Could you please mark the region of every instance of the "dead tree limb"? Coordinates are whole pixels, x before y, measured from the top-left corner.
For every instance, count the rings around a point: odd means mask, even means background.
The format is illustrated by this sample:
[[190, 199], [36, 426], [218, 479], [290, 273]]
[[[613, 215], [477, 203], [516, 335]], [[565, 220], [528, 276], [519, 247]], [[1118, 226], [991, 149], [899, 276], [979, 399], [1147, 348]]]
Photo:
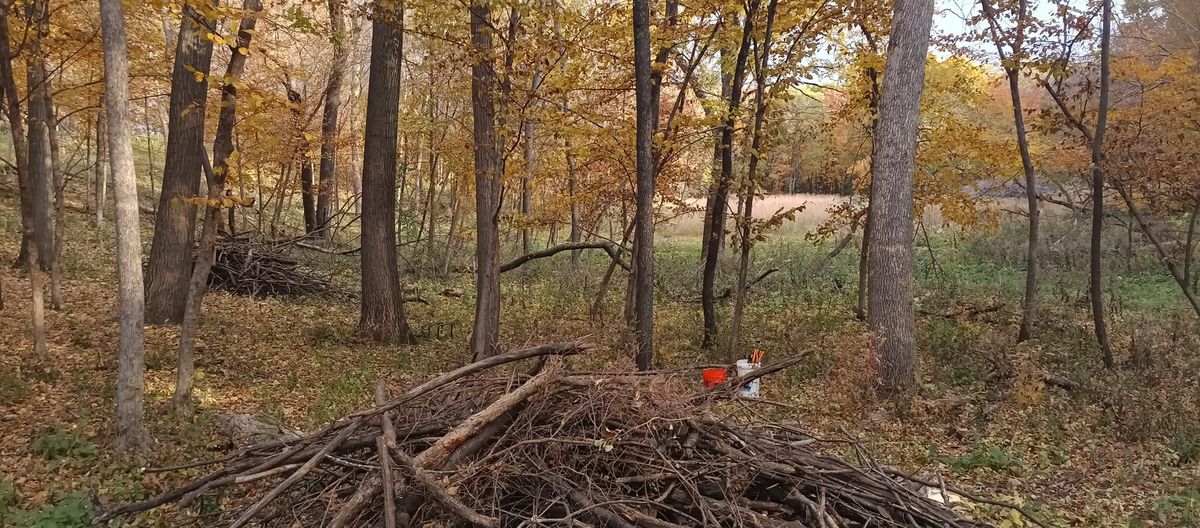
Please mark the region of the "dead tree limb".
[[630, 265], [621, 259], [614, 244], [607, 242], [581, 242], [577, 243], [569, 243], [557, 245], [543, 250], [529, 253], [521, 256], [499, 267], [501, 273], [511, 271], [533, 260], [549, 257], [561, 252], [588, 249], [602, 249], [612, 259], [625, 270], [630, 270]]

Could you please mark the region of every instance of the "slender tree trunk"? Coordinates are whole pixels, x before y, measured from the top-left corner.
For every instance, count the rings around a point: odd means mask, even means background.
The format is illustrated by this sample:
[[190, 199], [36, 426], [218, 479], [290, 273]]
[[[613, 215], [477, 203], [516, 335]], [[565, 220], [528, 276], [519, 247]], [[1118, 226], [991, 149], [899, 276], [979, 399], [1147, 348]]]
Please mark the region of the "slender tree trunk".
[[[531, 252], [532, 190], [532, 182], [535, 165], [535, 153], [533, 141], [533, 137], [535, 126], [528, 118], [522, 125], [524, 132], [524, 156], [525, 166], [521, 181], [521, 199], [520, 203], [521, 225], [521, 239], [523, 253], [527, 254]], [[535, 74], [534, 86], [538, 83], [538, 78]]]
[[328, 0], [328, 10], [332, 33], [333, 62], [325, 90], [321, 132], [321, 142], [318, 192], [316, 208], [316, 221], [321, 239], [327, 244], [330, 240], [332, 230], [330, 225], [331, 205], [336, 199], [336, 163], [338, 118], [342, 86], [349, 53], [348, 38], [342, 13], [342, 4], [340, 0]]
[[[569, 237], [571, 244], [580, 243], [582, 236], [578, 200], [578, 177], [574, 157], [571, 151], [571, 143], [569, 139], [564, 139], [564, 145], [565, 159], [568, 179], [567, 184], [568, 197], [570, 201], [570, 228]], [[579, 267], [581, 258], [581, 251], [576, 250], [571, 252], [571, 265], [573, 269]]]
[[1024, 174], [1029, 221], [1027, 244], [1025, 292], [1022, 308], [1022, 317], [1017, 342], [1022, 342], [1031, 338], [1037, 290], [1039, 233], [1039, 202], [1037, 196], [1037, 180], [1030, 153], [1019, 86], [1021, 66], [1019, 61], [1023, 51], [1025, 25], [1028, 7], [1027, 0], [1018, 0], [1015, 33], [1010, 37], [1011, 55], [1005, 50], [997, 19], [989, 0], [980, 0], [981, 6], [987, 18], [999, 59], [1003, 65], [1008, 80], [1010, 96], [1012, 102], [1017, 141]]
[[428, 217], [427, 250], [428, 257], [432, 259], [435, 253], [435, 236], [436, 220], [438, 212], [437, 195], [437, 173], [439, 166], [439, 155], [432, 150], [432, 141], [430, 142], [431, 148], [428, 156], [429, 176], [429, 183], [426, 204], [426, 216]]
[[740, 234], [741, 252], [737, 281], [729, 353], [726, 360], [732, 364], [738, 356], [746, 293], [747, 276], [753, 244], [753, 208], [757, 185], [757, 174], [762, 144], [762, 130], [765, 119], [766, 107], [764, 93], [767, 88], [766, 71], [769, 64], [771, 44], [771, 37], [778, 0], [769, 0], [766, 13], [766, 18], [761, 48], [759, 52], [760, 61], [755, 66], [756, 87], [755, 96], [755, 110], [747, 172], [741, 193], [745, 196]]
[[881, 93], [879, 124], [873, 147], [875, 159], [872, 187], [877, 199], [871, 203], [871, 219], [868, 288], [868, 323], [871, 333], [871, 345], [878, 359], [878, 390], [883, 395], [896, 395], [916, 387], [917, 361], [914, 338], [913, 278], [912, 272], [913, 216], [913, 184], [920, 105], [934, 4], [933, 0], [896, 0]]
[[1180, 271], [1170, 253], [1158, 238], [1149, 222], [1141, 213], [1136, 206], [1129, 191], [1117, 182], [1115, 187], [1127, 206], [1133, 218], [1159, 254], [1161, 260], [1168, 269], [1170, 274], [1180, 287], [1185, 297], [1199, 318], [1200, 316], [1200, 302], [1191, 290], [1185, 273]]
[[196, 207], [180, 199], [199, 195], [204, 144], [206, 93], [212, 53], [212, 41], [206, 37], [212, 22], [190, 5], [184, 4], [172, 75], [164, 174], [156, 212], [155, 227], [146, 276], [146, 322], [151, 324], [176, 323], [182, 322], [188, 295], [188, 279], [191, 275]]
[[442, 262], [442, 275], [448, 274], [452, 256], [455, 250], [455, 243], [461, 218], [460, 210], [461, 202], [458, 196], [459, 188], [457, 178], [454, 178], [451, 193], [452, 198], [450, 224], [447, 233], [445, 251]]
[[718, 331], [718, 327], [715, 304], [715, 282], [721, 243], [725, 233], [726, 207], [733, 170], [733, 133], [742, 96], [742, 85], [744, 80], [753, 28], [753, 22], [761, 0], [749, 0], [744, 16], [741, 41], [730, 86], [730, 96], [728, 102], [728, 115], [721, 129], [721, 172], [714, 186], [710, 236], [703, 269], [701, 292], [701, 297], [704, 326], [702, 341], [702, 347], [707, 349], [713, 347]]
[[1192, 267], [1194, 260], [1194, 254], [1196, 245], [1197, 221], [1200, 216], [1200, 199], [1199, 197], [1189, 216], [1188, 226], [1184, 251], [1184, 262], [1183, 275], [1185, 284], [1191, 284], [1193, 294], [1199, 293], [1192, 282]]
[[[234, 152], [232, 137], [237, 115], [237, 83], [243, 74], [258, 13], [263, 8], [259, 0], [244, 0], [243, 17], [240, 21], [235, 45], [230, 48], [230, 59], [224, 77], [226, 81], [222, 88], [222, 99], [213, 146], [213, 163], [210, 167], [205, 158], [206, 154], [201, 152], [202, 162], [207, 178], [207, 199], [211, 202], [221, 200], [230, 169], [228, 159]], [[194, 364], [195, 340], [210, 271], [215, 259], [218, 222], [221, 214], [220, 207], [206, 205], [203, 219], [200, 246], [188, 286], [188, 299], [180, 332], [180, 340], [176, 376], [176, 385], [172, 400], [173, 405], [177, 411], [185, 411], [190, 405], [194, 379]], [[244, 49], [246, 53], [238, 52]]]
[[[105, 112], [100, 112], [96, 120], [96, 164], [94, 168], [94, 183], [95, 221], [97, 226], [102, 225], [104, 220], [104, 209], [106, 200], [108, 173], [108, 152], [107, 137], [108, 133], [106, 124]], [[102, 106], [107, 106], [107, 102], [101, 97]]]
[[498, 262], [502, 167], [500, 163], [497, 141], [496, 115], [493, 98], [497, 88], [496, 74], [494, 67], [490, 0], [470, 0], [470, 28], [475, 59], [472, 69], [472, 103], [476, 192], [476, 296], [475, 316], [471, 341], [471, 350], [475, 361], [498, 353], [499, 337], [500, 292]]
[[65, 190], [63, 168], [60, 155], [60, 148], [57, 131], [58, 120], [51, 93], [51, 80], [46, 78], [46, 120], [48, 135], [48, 140], [51, 162], [51, 176], [53, 204], [53, 251], [50, 261], [50, 279], [51, 310], [61, 310], [62, 304], [62, 277], [61, 260], [64, 242], [64, 230], [63, 217], [65, 210]]
[[1100, 91], [1097, 114], [1097, 121], [1092, 143], [1092, 180], [1093, 206], [1092, 211], [1089, 277], [1089, 290], [1095, 334], [1102, 352], [1105, 368], [1114, 369], [1115, 364], [1109, 340], [1105, 318], [1103, 300], [1102, 257], [1103, 253], [1102, 238], [1104, 211], [1104, 192], [1105, 182], [1103, 141], [1107, 125], [1110, 78], [1109, 74], [1112, 0], [1103, 0], [1100, 69]]
[[864, 216], [863, 232], [858, 261], [858, 278], [857, 301], [855, 312], [855, 318], [861, 321], [866, 321], [867, 315], [868, 259], [870, 246], [871, 224], [871, 219], [870, 204], [872, 199], [868, 198], [867, 212]]
[[364, 143], [363, 168], [361, 279], [361, 302], [359, 332], [375, 341], [393, 344], [413, 343], [414, 339], [405, 316], [396, 249], [397, 196], [395, 182], [397, 171], [397, 134], [399, 105], [402, 86], [401, 68], [403, 49], [403, 2], [396, 8], [386, 10], [377, 6], [372, 24], [371, 56], [368, 86], [366, 132]]
[[119, 323], [120, 327], [117, 382], [115, 443], [118, 451], [128, 453], [140, 451], [149, 446], [149, 437], [143, 423], [144, 341], [143, 319], [144, 313], [138, 202], [129, 111], [128, 65], [123, 6], [120, 0], [102, 0], [100, 10], [104, 49], [105, 87], [108, 96], [104, 99], [108, 122], [113, 124], [107, 131], [112, 149], [111, 163], [115, 181]]
[[[861, 321], [867, 321], [868, 264], [870, 244], [872, 205], [875, 201], [874, 186], [868, 182], [868, 197], [863, 223], [863, 235], [858, 262], [858, 283], [856, 312], [856, 318]], [[878, 133], [879, 121], [879, 108], [880, 92], [878, 71], [873, 67], [868, 67], [865, 72], [870, 84], [870, 91], [868, 95], [868, 106], [872, 116], [869, 129], [872, 139], [872, 149], [869, 159], [869, 175], [873, 177], [876, 158], [874, 147], [874, 139]]]

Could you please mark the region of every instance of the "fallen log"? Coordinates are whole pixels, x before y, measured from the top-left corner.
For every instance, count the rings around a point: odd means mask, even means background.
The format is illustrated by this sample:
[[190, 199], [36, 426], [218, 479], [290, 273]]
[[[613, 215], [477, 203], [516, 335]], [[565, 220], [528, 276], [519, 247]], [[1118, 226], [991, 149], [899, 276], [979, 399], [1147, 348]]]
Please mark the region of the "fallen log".
[[605, 251], [613, 261], [627, 271], [631, 269], [629, 264], [622, 260], [614, 245], [608, 242], [583, 242], [579, 243], [569, 243], [557, 245], [543, 250], [526, 254], [500, 266], [499, 271], [502, 273], [514, 270], [532, 260], [549, 257], [561, 252], [588, 249], [600, 249]]

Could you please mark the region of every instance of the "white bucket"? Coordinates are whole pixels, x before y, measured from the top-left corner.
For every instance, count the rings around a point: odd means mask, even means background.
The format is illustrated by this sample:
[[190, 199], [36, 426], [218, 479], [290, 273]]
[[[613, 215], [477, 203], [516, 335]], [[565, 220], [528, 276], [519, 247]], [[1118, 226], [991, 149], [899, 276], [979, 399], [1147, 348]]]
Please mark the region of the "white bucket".
[[[761, 379], [754, 379], [744, 384], [741, 389], [743, 397], [752, 398], [757, 398], [760, 390]], [[737, 376], [741, 377], [761, 367], [761, 363], [752, 363], [746, 359], [741, 359], [736, 362]]]

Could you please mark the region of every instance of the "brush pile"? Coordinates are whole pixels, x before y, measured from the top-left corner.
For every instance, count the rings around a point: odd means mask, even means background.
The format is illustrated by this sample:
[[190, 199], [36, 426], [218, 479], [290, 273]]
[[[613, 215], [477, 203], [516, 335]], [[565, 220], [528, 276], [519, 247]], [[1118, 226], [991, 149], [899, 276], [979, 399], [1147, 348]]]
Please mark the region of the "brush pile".
[[[562, 357], [587, 349], [579, 343], [561, 343], [501, 354], [442, 375], [398, 396], [386, 397], [382, 382], [376, 396], [379, 404], [300, 438], [260, 445], [207, 464], [222, 464], [221, 468], [152, 500], [115, 509], [102, 516], [105, 520], [177, 502], [175, 515], [189, 515], [187, 506], [224, 488], [239, 487], [238, 493], [225, 493], [219, 512], [198, 521], [213, 525], [369, 527], [426, 526], [586, 526], [668, 528], [691, 526], [811, 527], [975, 527], [944, 505], [913, 491], [899, 474], [875, 464], [853, 442], [836, 445], [858, 455], [857, 465], [820, 453], [825, 444], [795, 427], [761, 417], [751, 402], [736, 399], [737, 389], [743, 382], [799, 362], [801, 355], [699, 393], [681, 392], [682, 383], [696, 384], [696, 372], [581, 374], [564, 369]], [[503, 375], [493, 367], [535, 358]]]
[[223, 238], [217, 244], [215, 259], [208, 281], [210, 288], [228, 291], [238, 294], [258, 297], [282, 295], [311, 295], [331, 292], [334, 288], [330, 281], [300, 267], [299, 263], [282, 252], [275, 246], [238, 238]]

